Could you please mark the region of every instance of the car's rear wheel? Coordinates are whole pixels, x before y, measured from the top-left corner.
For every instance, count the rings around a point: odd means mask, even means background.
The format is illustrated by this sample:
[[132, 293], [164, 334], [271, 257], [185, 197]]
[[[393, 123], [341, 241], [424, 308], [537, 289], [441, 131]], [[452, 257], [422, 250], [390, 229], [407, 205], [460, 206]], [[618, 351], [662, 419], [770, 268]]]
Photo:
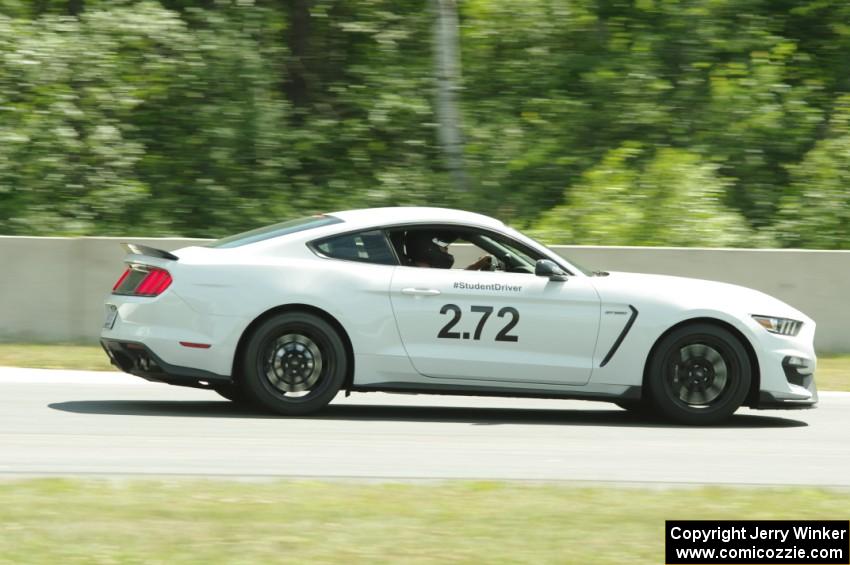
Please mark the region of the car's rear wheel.
[[728, 418], [742, 404], [748, 393], [751, 381], [751, 363], [742, 343], [734, 334], [724, 328], [710, 324], [701, 323], [684, 326], [673, 331], [659, 343], [650, 362], [648, 378], [649, 397], [660, 412], [675, 422], [692, 425], [715, 424]]
[[229, 384], [223, 385], [216, 386], [213, 390], [221, 396], [226, 399], [239, 404], [244, 404], [250, 402], [250, 400], [243, 389], [236, 384]]
[[305, 415], [319, 410], [332, 400], [343, 384], [347, 365], [346, 351], [342, 340], [337, 331], [326, 321], [312, 314], [300, 312], [292, 312], [273, 316], [261, 324], [253, 333], [245, 350], [243, 361], [243, 389], [260, 406], [284, 415]]

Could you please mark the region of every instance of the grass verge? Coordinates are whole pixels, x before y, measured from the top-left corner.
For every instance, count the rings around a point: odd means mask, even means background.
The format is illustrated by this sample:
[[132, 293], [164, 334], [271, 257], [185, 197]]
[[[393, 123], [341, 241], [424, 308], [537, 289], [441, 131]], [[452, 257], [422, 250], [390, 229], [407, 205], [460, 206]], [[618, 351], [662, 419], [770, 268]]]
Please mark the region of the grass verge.
[[850, 391], [850, 355], [846, 356], [842, 356], [822, 357], [818, 359], [818, 365], [815, 379], [819, 390]]
[[106, 354], [99, 345], [47, 344], [15, 344], [5, 343], [0, 345], [0, 366], [54, 369], [87, 370], [103, 371], [116, 370], [110, 363]]
[[[0, 366], [61, 369], [96, 370], [114, 370], [99, 345], [53, 345], [31, 344], [0, 344]], [[819, 358], [816, 378], [819, 390], [850, 391], [850, 355], [845, 356], [828, 356]]]
[[451, 482], [436, 484], [375, 484], [332, 482], [280, 482], [257, 483], [180, 480], [169, 481], [40, 479], [0, 483], [0, 561], [12, 563], [423, 563], [663, 563], [663, 531], [665, 519], [844, 519], [850, 504], [849, 492], [802, 488], [759, 489], [709, 488], [640, 489], [636, 488], [583, 488], [561, 485], [527, 485], [486, 482]]

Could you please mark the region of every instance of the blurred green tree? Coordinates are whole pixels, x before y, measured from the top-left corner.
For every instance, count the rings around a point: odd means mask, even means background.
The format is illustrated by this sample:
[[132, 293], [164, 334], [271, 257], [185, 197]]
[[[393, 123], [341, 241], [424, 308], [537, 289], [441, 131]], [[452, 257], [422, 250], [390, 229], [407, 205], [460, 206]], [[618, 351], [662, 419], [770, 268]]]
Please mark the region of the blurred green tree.
[[[455, 193], [438, 140], [433, 34], [435, 16], [427, 0], [0, 0], [0, 232], [15, 234], [168, 234], [216, 236], [294, 215], [343, 208], [407, 204], [458, 206], [488, 212], [517, 225], [597, 242], [720, 245], [766, 244], [850, 247], [845, 224], [849, 204], [843, 196], [846, 97], [850, 94], [850, 4], [841, 0], [525, 0], [521, 6], [490, 0], [458, 2], [462, 73], [457, 97], [464, 127], [467, 192]], [[677, 218], [689, 200], [714, 232], [696, 230], [696, 240], [674, 230], [654, 230], [642, 205], [649, 198]], [[587, 213], [581, 233], [573, 232], [571, 205]], [[621, 229], [611, 226], [609, 204], [624, 218], [636, 219]], [[620, 183], [624, 190], [602, 190], [605, 182]]]
[[750, 243], [752, 235], [743, 217], [725, 208], [721, 200], [730, 182], [717, 174], [718, 165], [705, 162], [699, 155], [681, 149], [663, 148], [655, 151], [638, 143], [627, 143], [607, 154], [598, 165], [584, 173], [578, 183], [567, 190], [567, 201], [546, 213], [533, 229], [537, 236], [551, 242], [588, 245], [691, 246], [736, 246]]
[[785, 246], [830, 249], [850, 249], [850, 95], [845, 95], [838, 100], [825, 138], [818, 141], [801, 162], [789, 167], [792, 179], [791, 187], [783, 202], [775, 228], [778, 238]]
[[275, 47], [260, 47], [247, 31], [261, 35], [264, 24], [261, 13], [224, 14], [197, 10], [188, 14], [196, 27], [191, 30], [179, 15], [152, 1], [86, 12], [78, 18], [48, 14], [33, 20], [0, 18], [2, 70], [0, 77], [0, 217], [0, 228], [6, 233], [57, 234], [150, 233], [181, 233], [210, 235], [291, 214], [282, 186], [287, 164], [287, 140], [282, 127], [287, 109], [264, 57], [274, 60]]

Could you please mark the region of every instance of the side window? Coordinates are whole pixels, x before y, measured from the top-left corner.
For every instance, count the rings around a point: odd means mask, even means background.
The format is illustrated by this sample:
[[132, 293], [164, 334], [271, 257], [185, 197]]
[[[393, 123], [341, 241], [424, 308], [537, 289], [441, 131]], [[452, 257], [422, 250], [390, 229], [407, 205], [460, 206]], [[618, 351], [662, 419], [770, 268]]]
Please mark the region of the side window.
[[496, 237], [489, 235], [483, 235], [480, 239], [482, 245], [497, 256], [508, 265], [509, 269], [515, 272], [534, 272], [534, 266], [537, 260], [546, 258], [534, 251], [504, 237]]
[[418, 267], [464, 270], [486, 270], [533, 274], [535, 269], [535, 262], [543, 256], [506, 236], [485, 230], [458, 226], [423, 225], [396, 229], [389, 231], [389, 239], [403, 265]]
[[323, 240], [314, 244], [314, 249], [322, 255], [330, 258], [386, 265], [397, 265], [396, 259], [383, 232], [379, 230], [351, 234], [347, 234]]

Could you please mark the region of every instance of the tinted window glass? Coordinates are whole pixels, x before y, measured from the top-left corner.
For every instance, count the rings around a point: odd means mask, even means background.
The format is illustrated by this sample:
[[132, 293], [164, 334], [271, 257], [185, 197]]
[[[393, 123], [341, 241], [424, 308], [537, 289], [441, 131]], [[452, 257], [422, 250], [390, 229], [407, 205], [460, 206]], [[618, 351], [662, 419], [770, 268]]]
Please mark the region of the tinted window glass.
[[209, 244], [208, 247], [227, 248], [237, 247], [248, 244], [266, 240], [293, 233], [316, 228], [323, 226], [343, 222], [337, 217], [322, 215], [296, 219], [264, 227], [223, 238]]
[[418, 258], [413, 256], [409, 245], [411, 237], [423, 232], [436, 239], [449, 244], [447, 251], [456, 259], [450, 268], [478, 270], [482, 267], [481, 261], [487, 255], [492, 255], [500, 262], [495, 266], [496, 270], [503, 270], [507, 272], [534, 274], [536, 260], [547, 257], [517, 240], [485, 230], [434, 225], [428, 227], [402, 228], [389, 232], [389, 236], [403, 264], [421, 267], [439, 267], [438, 263], [431, 263], [427, 257]]
[[396, 259], [383, 232], [379, 230], [348, 234], [327, 239], [315, 244], [315, 248], [323, 255], [331, 258], [387, 265], [397, 265]]

